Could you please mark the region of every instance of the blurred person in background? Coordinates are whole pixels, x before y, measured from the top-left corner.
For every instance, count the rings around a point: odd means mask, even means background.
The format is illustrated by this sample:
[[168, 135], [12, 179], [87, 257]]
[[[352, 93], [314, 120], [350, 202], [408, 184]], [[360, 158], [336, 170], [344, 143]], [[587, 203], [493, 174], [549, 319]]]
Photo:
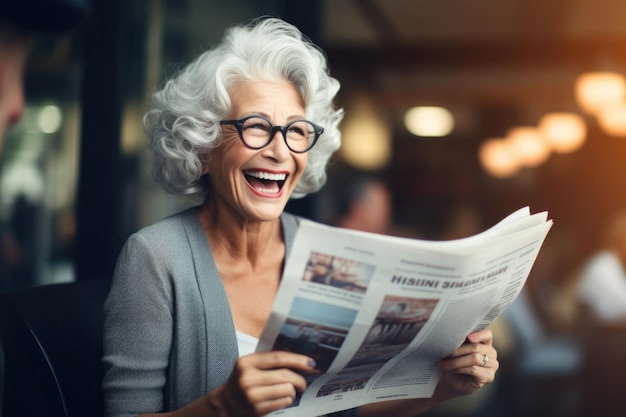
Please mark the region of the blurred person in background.
[[335, 226], [350, 229], [383, 234], [390, 234], [392, 230], [393, 216], [393, 201], [391, 193], [386, 183], [377, 175], [349, 170], [344, 172], [336, 172], [328, 185], [318, 195], [321, 201], [322, 221]]
[[579, 299], [585, 311], [593, 317], [601, 320], [626, 322], [626, 212], [619, 214], [610, 222], [603, 247], [594, 254], [582, 268], [578, 290]]
[[[5, 135], [10, 127], [18, 122], [22, 115], [25, 106], [24, 79], [28, 58], [35, 45], [37, 36], [60, 36], [78, 26], [87, 13], [87, 0], [4, 0], [0, 7], [0, 166], [1, 166]], [[23, 245], [33, 244], [33, 238], [30, 234], [31, 225], [22, 223], [24, 233], [19, 240], [14, 231], [9, 233], [0, 222], [0, 271], [5, 271], [0, 280], [0, 290], [10, 288], [14, 285], [9, 278], [30, 281], [23, 268], [32, 268], [32, 262], [24, 257]], [[16, 212], [16, 215], [24, 216], [24, 212]]]
[[577, 292], [581, 312], [577, 325], [584, 354], [582, 375], [583, 395], [583, 408], [586, 415], [601, 415], [607, 417], [619, 417], [624, 415], [625, 400], [622, 385], [615, 382], [621, 380], [626, 366], [626, 304], [626, 210], [614, 215], [607, 225], [605, 237], [601, 245], [583, 265], [580, 271]]
[[27, 60], [34, 45], [36, 36], [41, 34], [48, 35], [55, 35], [64, 33], [78, 25], [84, 17], [86, 12], [86, 2], [79, 0], [5, 0], [0, 7], [0, 157], [2, 153], [4, 139], [7, 129], [18, 121], [22, 114], [25, 103], [23, 81]]
[[392, 196], [387, 186], [383, 181], [372, 176], [367, 176], [363, 175], [350, 181], [350, 185], [344, 190], [344, 195], [340, 197], [339, 214], [336, 225], [340, 227], [376, 233], [389, 233], [392, 221]]
[[[254, 352], [269, 316], [299, 219], [283, 211], [289, 199], [318, 191], [325, 182], [327, 161], [340, 144], [339, 124], [343, 113], [332, 105], [340, 83], [329, 75], [324, 53], [301, 34], [297, 28], [279, 19], [269, 18], [230, 28], [220, 44], [205, 52], [170, 80], [155, 95], [143, 121], [151, 146], [156, 177], [164, 188], [174, 194], [197, 197], [200, 204], [149, 226], [131, 236], [120, 254], [104, 312], [104, 396], [106, 417], [167, 415], [172, 416], [261, 416], [290, 405], [307, 384], [301, 371], [311, 371], [317, 365], [311, 357], [289, 351]], [[466, 342], [441, 362], [442, 375], [433, 397], [376, 403], [339, 413], [343, 416], [411, 416], [457, 396], [469, 394], [492, 382], [499, 365], [490, 330], [486, 329], [468, 335]]]

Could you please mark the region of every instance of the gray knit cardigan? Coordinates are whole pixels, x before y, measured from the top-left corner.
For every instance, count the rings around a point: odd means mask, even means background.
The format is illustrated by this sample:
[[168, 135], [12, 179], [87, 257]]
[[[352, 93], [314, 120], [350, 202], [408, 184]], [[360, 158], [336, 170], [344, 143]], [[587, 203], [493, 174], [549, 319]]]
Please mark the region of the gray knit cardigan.
[[[159, 412], [177, 409], [225, 383], [238, 356], [237, 340], [227, 297], [204, 232], [195, 209], [189, 209], [145, 228], [131, 236], [124, 246], [118, 259], [110, 292], [104, 307], [104, 349], [103, 362], [105, 373], [103, 385], [105, 417], [128, 417], [147, 412]], [[281, 216], [287, 255], [291, 248], [298, 222], [296, 217], [286, 213]], [[344, 417], [357, 415], [355, 409], [336, 414]]]

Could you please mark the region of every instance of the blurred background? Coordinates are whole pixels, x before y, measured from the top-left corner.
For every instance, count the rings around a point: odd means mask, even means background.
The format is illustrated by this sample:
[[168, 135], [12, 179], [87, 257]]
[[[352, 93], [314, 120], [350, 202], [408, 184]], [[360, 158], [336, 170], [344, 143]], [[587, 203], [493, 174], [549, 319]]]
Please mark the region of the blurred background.
[[[345, 109], [342, 146], [329, 167], [329, 184], [322, 192], [290, 203], [290, 211], [319, 221], [340, 224], [349, 199], [363, 177], [377, 179], [386, 189], [385, 232], [425, 239], [449, 239], [467, 236], [489, 227], [514, 210], [529, 205], [534, 212], [547, 210], [555, 222], [520, 300], [493, 328], [504, 365], [497, 383], [484, 393], [432, 411], [432, 415], [540, 415], [563, 416], [590, 415], [586, 407], [593, 403], [593, 415], [609, 415], [626, 405], [614, 390], [619, 371], [626, 371], [621, 354], [609, 355], [608, 345], [619, 352], [626, 327], [614, 324], [592, 339], [576, 291], [580, 271], [588, 258], [602, 247], [610, 220], [626, 209], [626, 98], [626, 2], [619, 0], [277, 0], [92, 0], [90, 17], [78, 31], [60, 40], [40, 39], [28, 66], [25, 117], [9, 134], [0, 166], [0, 290], [57, 282], [110, 277], [118, 252], [129, 233], [193, 203], [164, 194], [150, 177], [141, 122], [147, 98], [162, 81], [219, 39], [227, 26], [262, 15], [277, 15], [295, 24], [327, 53], [331, 72], [343, 85], [336, 104]], [[609, 364], [591, 363], [589, 359], [603, 357]]]

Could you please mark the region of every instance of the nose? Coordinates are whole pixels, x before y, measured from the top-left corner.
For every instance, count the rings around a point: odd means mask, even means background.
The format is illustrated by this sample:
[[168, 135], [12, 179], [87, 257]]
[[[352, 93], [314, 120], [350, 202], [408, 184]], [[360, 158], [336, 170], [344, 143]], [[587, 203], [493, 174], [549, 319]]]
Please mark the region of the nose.
[[272, 139], [269, 144], [263, 150], [268, 152], [265, 154], [274, 159], [279, 161], [284, 160], [289, 157], [290, 151], [286, 143], [286, 139], [283, 134], [282, 130], [275, 128], [272, 133]]

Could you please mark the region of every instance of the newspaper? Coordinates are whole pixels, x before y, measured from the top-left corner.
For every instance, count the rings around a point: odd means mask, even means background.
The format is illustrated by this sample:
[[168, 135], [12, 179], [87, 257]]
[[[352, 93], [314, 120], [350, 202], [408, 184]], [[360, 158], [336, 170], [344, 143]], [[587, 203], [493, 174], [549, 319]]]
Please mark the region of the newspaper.
[[317, 362], [314, 371], [306, 374], [307, 388], [290, 407], [268, 414], [272, 416], [312, 417], [384, 400], [431, 397], [439, 378], [439, 362], [463, 343], [469, 333], [487, 326], [513, 302], [523, 287], [552, 223], [546, 212], [532, 214], [526, 207], [511, 214], [490, 229], [468, 238], [448, 241], [429, 241], [387, 236], [337, 228], [303, 220], [299, 226], [268, 323], [260, 339], [257, 351], [281, 350], [294, 351], [311, 356]]

